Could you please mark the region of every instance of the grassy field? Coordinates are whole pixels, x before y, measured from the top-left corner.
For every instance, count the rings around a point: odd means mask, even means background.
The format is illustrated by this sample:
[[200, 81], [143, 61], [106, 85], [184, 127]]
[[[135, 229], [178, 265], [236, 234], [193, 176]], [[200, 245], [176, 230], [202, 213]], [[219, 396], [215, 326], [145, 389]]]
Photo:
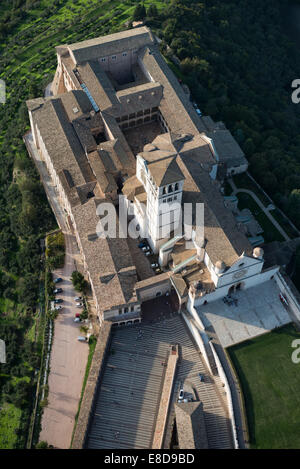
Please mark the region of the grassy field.
[[291, 324], [254, 339], [232, 347], [228, 349], [230, 357], [239, 377], [243, 392], [249, 429], [251, 448], [262, 449], [283, 449], [300, 448], [300, 434], [299, 430], [300, 414], [300, 364], [294, 364], [291, 359], [293, 349], [290, 344], [296, 338], [300, 339], [300, 335]]

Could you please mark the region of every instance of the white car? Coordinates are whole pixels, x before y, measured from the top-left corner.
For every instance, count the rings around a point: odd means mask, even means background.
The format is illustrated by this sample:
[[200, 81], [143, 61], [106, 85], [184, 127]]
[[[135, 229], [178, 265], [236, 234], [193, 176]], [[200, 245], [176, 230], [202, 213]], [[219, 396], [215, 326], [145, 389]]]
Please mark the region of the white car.
[[146, 252], [150, 250], [149, 246], [144, 246], [143, 248], [142, 246], [142, 251]]
[[81, 322], [81, 319], [77, 317], [75, 317], [74, 320], [75, 323]]
[[58, 305], [59, 306], [55, 306], [55, 310], [61, 310], [62, 308], [62, 306]]
[[81, 297], [75, 297], [74, 300], [78, 302], [83, 300], [83, 298]]
[[76, 307], [78, 307], [82, 308], [83, 306], [83, 304], [81, 303], [76, 303]]
[[78, 336], [77, 340], [79, 341], [86, 342], [87, 341], [86, 337], [80, 336]]
[[153, 263], [152, 265], [151, 263], [151, 268], [155, 268], [159, 267], [158, 263]]

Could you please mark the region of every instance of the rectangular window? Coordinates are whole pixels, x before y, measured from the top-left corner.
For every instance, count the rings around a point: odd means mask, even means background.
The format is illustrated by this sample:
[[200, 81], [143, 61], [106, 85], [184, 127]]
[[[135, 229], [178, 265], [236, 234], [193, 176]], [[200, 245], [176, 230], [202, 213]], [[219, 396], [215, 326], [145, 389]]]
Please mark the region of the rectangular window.
[[101, 58], [101, 62], [105, 62], [107, 60], [105, 58]]
[[111, 57], [112, 59], [113, 60], [117, 59], [116, 58], [115, 54], [114, 56]]

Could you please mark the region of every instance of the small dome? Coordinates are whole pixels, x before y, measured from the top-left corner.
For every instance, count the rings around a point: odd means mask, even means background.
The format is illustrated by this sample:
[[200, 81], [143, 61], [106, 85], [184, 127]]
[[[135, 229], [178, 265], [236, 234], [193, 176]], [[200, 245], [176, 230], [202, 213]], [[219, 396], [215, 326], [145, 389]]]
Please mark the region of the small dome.
[[257, 258], [262, 258], [264, 254], [264, 250], [263, 249], [259, 247], [255, 247], [253, 251], [253, 256]]

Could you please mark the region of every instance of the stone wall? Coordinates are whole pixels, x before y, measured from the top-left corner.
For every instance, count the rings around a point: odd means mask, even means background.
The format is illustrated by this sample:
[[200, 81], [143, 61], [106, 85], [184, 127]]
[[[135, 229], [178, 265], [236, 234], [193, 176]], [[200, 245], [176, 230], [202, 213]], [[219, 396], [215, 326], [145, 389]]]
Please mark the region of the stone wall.
[[101, 327], [93, 357], [82, 401], [72, 444], [72, 449], [81, 449], [84, 447], [94, 405], [95, 396], [101, 380], [105, 363], [106, 353], [109, 347], [111, 338], [111, 324], [104, 321]]

